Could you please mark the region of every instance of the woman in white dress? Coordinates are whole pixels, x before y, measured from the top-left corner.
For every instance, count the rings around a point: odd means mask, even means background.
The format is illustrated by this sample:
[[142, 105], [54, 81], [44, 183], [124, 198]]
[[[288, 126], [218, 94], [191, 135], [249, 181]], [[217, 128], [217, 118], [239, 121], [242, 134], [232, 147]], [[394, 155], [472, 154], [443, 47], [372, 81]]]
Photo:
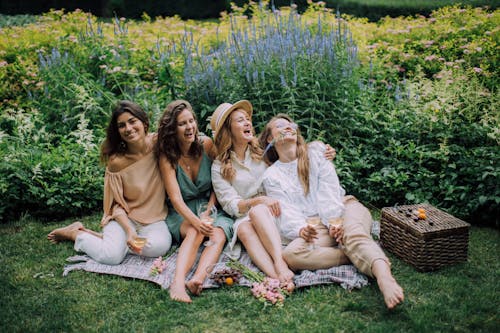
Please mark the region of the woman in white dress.
[[[379, 246], [375, 243], [370, 234], [372, 220], [370, 212], [352, 196], [345, 196], [345, 192], [340, 184], [333, 164], [321, 159], [322, 149], [321, 144], [307, 147], [297, 125], [286, 115], [280, 114], [270, 120], [260, 138], [261, 144], [274, 143], [264, 157], [268, 162], [274, 164], [267, 169], [263, 177], [263, 182], [267, 195], [281, 202], [282, 213], [277, 222], [282, 236], [288, 243], [284, 253], [285, 259], [292, 269], [317, 269], [345, 262], [344, 253], [361, 272], [375, 278], [383, 295], [386, 305], [390, 310], [403, 301], [404, 297], [403, 291], [392, 275], [389, 260]], [[318, 227], [313, 228], [306, 223], [309, 215], [316, 215], [321, 221]], [[335, 221], [343, 218], [343, 227], [329, 226], [329, 220]], [[307, 246], [316, 236], [319, 247], [315, 249]], [[338, 240], [343, 244], [343, 252], [333, 247]]]
[[212, 115], [211, 123], [217, 155], [212, 165], [212, 182], [218, 201], [226, 212], [235, 218], [234, 235], [230, 246], [234, 246], [238, 237], [240, 239], [255, 265], [264, 272], [267, 276], [278, 279], [282, 282], [291, 282], [294, 275], [283, 259], [280, 235], [273, 221], [275, 216], [279, 216], [281, 212], [279, 202], [264, 195], [262, 184], [262, 176], [267, 167], [266, 163], [261, 159], [263, 151], [259, 145], [255, 135], [251, 120], [253, 108], [249, 101], [242, 100], [233, 104], [225, 103], [219, 105]]

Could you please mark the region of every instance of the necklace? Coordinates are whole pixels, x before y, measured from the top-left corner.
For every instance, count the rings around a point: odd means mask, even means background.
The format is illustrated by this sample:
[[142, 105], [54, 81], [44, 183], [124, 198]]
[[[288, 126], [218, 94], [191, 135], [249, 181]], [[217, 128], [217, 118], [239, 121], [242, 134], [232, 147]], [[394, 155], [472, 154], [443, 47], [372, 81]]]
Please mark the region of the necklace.
[[190, 165], [186, 160], [191, 160], [191, 157], [183, 155], [181, 155], [181, 159], [180, 157], [179, 161], [182, 165], [183, 166], [189, 171], [191, 170], [191, 166]]

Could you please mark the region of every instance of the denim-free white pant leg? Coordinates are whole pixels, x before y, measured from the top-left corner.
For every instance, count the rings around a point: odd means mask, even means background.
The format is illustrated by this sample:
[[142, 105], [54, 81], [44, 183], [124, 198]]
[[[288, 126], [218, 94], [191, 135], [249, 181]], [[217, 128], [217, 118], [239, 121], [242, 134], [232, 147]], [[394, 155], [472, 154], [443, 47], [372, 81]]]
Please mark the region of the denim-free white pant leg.
[[[101, 238], [86, 232], [80, 232], [76, 238], [74, 247], [76, 251], [84, 252], [96, 261], [104, 264], [115, 265], [121, 263], [129, 251], [127, 244], [127, 234], [118, 222], [111, 220], [103, 229]], [[150, 257], [164, 256], [171, 246], [172, 240], [171, 235], [165, 222], [161, 221], [146, 225], [139, 224], [133, 221], [129, 220], [129, 225], [136, 230], [138, 236], [147, 238], [147, 242], [142, 251], [142, 255]]]
[[74, 245], [74, 249], [80, 252], [84, 252], [97, 262], [104, 264], [115, 265], [121, 263], [129, 250], [126, 242], [127, 238], [126, 233], [119, 223], [113, 220], [104, 226], [102, 233], [102, 238], [86, 232], [80, 232], [77, 236]]
[[147, 242], [143, 249], [141, 255], [149, 257], [157, 257], [162, 256], [166, 254], [170, 248], [172, 243], [172, 237], [165, 222], [166, 221], [159, 221], [154, 223], [146, 225], [142, 225], [134, 222], [138, 236], [146, 238]]

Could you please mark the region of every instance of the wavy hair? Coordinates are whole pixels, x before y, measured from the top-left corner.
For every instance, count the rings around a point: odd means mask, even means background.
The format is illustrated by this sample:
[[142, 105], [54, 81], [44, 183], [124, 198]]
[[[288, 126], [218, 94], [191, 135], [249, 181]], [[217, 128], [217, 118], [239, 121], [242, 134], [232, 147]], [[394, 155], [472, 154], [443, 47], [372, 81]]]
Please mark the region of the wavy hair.
[[143, 123], [145, 132], [147, 135], [149, 127], [149, 120], [145, 111], [137, 104], [131, 101], [125, 100], [119, 100], [112, 111], [111, 118], [106, 130], [106, 137], [101, 146], [100, 159], [103, 164], [106, 164], [110, 157], [115, 154], [124, 154], [128, 148], [126, 142], [122, 140], [118, 127], [117, 120], [120, 115], [127, 112], [137, 118]]
[[194, 158], [200, 157], [203, 151], [203, 144], [199, 137], [198, 123], [197, 118], [190, 103], [185, 100], [176, 100], [168, 104], [159, 122], [157, 134], [157, 141], [154, 148], [155, 154], [158, 159], [161, 155], [165, 156], [172, 166], [176, 165], [181, 156], [181, 151], [179, 142], [177, 136], [178, 115], [185, 110], [190, 111], [193, 116], [196, 123], [196, 130], [194, 134], [195, 138], [194, 142], [192, 143], [188, 152], [188, 155]]
[[[223, 178], [229, 181], [232, 181], [236, 175], [236, 171], [232, 165], [231, 156], [230, 152], [231, 152], [233, 146], [231, 128], [231, 116], [229, 115], [226, 119], [224, 123], [221, 127], [217, 136], [216, 136], [214, 144], [216, 148], [216, 159], [221, 162], [221, 174]], [[263, 152], [261, 146], [260, 146], [256, 137], [254, 137], [249, 144], [251, 158], [258, 161], [262, 159], [262, 154]], [[255, 136], [254, 129], [252, 125], [252, 131]]]
[[[297, 156], [298, 162], [297, 164], [299, 179], [303, 188], [305, 195], [309, 194], [309, 168], [310, 168], [307, 145], [303, 137], [300, 133], [300, 129], [297, 127]], [[280, 113], [273, 117], [266, 125], [259, 137], [259, 145], [266, 148], [264, 155], [262, 157], [265, 162], [270, 165], [279, 159], [279, 156], [274, 146], [269, 144], [268, 140], [271, 136], [272, 127], [271, 126], [273, 122], [279, 119], [284, 119], [292, 123], [294, 122], [290, 116]]]

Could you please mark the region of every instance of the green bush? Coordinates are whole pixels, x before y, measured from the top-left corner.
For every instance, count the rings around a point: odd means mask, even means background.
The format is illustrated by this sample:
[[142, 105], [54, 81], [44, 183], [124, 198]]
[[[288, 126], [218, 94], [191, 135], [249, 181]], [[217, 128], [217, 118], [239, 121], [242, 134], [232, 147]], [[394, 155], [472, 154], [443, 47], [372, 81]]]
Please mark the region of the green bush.
[[[174, 98], [188, 98], [198, 112], [203, 130], [217, 104], [247, 98], [255, 106], [254, 121], [258, 131], [274, 113], [287, 112], [296, 119], [308, 140], [320, 139], [333, 145], [338, 151], [336, 165], [342, 182], [348, 191], [367, 203], [380, 207], [389, 205], [427, 201], [468, 221], [498, 226], [500, 195], [498, 188], [500, 128], [495, 42], [498, 38], [498, 11], [452, 7], [433, 12], [432, 17], [385, 19], [377, 24], [349, 17], [339, 18], [321, 4], [313, 4], [300, 16], [292, 9], [270, 12], [264, 4], [233, 8], [233, 15], [223, 15], [219, 23], [183, 21], [177, 18], [145, 18], [142, 23], [115, 18], [112, 22], [97, 22], [94, 17], [78, 11], [71, 13], [53, 11], [41, 17], [37, 24], [5, 28], [0, 38], [0, 221], [7, 221], [24, 213], [53, 218], [84, 213], [100, 208], [103, 167], [98, 164], [98, 146], [103, 137], [111, 107], [117, 99], [127, 98], [138, 102], [149, 113], [153, 127], [166, 104]], [[477, 53], [464, 53], [464, 40]], [[433, 55], [447, 60], [426, 61]]]
[[[81, 115], [78, 129], [70, 133], [66, 139], [54, 140], [54, 135], [47, 131], [46, 127], [37, 120], [37, 111], [32, 109], [30, 113], [19, 110], [7, 110], [6, 114], [1, 116], [2, 124], [10, 123], [12, 135], [3, 135], [0, 140], [0, 152], [2, 157], [0, 164], [0, 222], [6, 222], [18, 218], [22, 214], [29, 214], [42, 218], [66, 218], [70, 216], [82, 215], [98, 209], [102, 200], [103, 169], [99, 164], [98, 151], [93, 138], [92, 131], [87, 128], [89, 122]], [[57, 145], [53, 145], [50, 141], [59, 141]]]

